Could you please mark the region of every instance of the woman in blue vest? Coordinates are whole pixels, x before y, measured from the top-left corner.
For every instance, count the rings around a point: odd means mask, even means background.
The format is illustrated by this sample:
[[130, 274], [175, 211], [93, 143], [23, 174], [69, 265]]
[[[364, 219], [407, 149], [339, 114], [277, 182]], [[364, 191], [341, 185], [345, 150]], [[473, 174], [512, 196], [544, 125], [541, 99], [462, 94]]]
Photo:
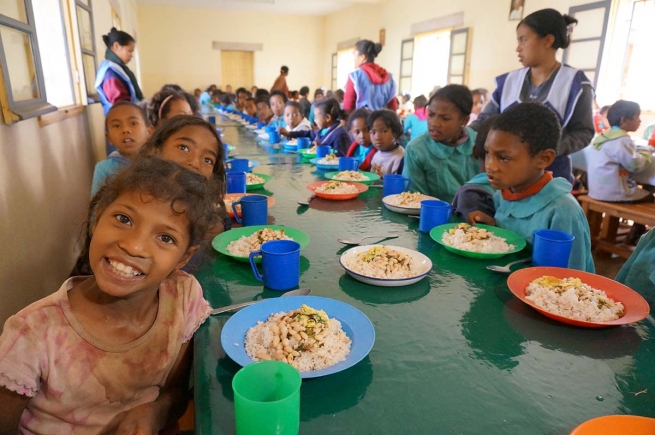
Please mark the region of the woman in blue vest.
[[350, 73], [346, 86], [343, 104], [343, 110], [348, 113], [360, 108], [367, 108], [372, 111], [386, 108], [396, 111], [398, 107], [398, 101], [396, 97], [396, 86], [391, 74], [373, 62], [382, 49], [381, 44], [366, 40], [361, 40], [356, 43], [354, 54], [356, 70]]
[[118, 101], [127, 101], [135, 103], [143, 99], [143, 95], [134, 74], [127, 66], [133, 56], [136, 41], [128, 33], [112, 28], [110, 32], [102, 37], [107, 47], [105, 58], [98, 68], [95, 84], [96, 89], [106, 115], [110, 108]]
[[489, 116], [500, 113], [521, 102], [536, 102], [544, 104], [556, 113], [562, 127], [562, 136], [558, 148], [558, 156], [548, 170], [552, 171], [554, 177], [563, 177], [573, 183], [571, 159], [569, 155], [586, 147], [594, 136], [593, 103], [594, 92], [590, 81], [583, 72], [557, 61], [556, 54], [558, 49], [566, 49], [570, 43], [570, 34], [577, 20], [552, 9], [543, 9], [529, 15], [518, 24], [517, 31], [518, 45], [516, 49], [519, 59], [524, 68], [496, 77], [496, 88], [489, 103], [471, 127], [477, 131], [482, 124]]

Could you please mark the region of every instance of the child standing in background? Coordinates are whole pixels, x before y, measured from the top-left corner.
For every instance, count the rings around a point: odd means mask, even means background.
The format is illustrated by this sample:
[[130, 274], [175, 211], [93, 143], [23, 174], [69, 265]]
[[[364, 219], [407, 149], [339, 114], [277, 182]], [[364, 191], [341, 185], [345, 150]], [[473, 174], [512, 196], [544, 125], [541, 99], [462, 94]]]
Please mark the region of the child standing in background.
[[458, 189], [480, 171], [478, 163], [472, 155], [476, 132], [466, 127], [472, 106], [472, 96], [467, 87], [459, 85], [448, 85], [438, 90], [430, 99], [427, 109], [428, 134], [421, 135], [407, 144], [403, 175], [411, 180], [413, 188], [424, 194], [436, 197], [450, 203]]
[[256, 101], [257, 116], [258, 116], [260, 122], [265, 122], [268, 126], [271, 121], [273, 117], [273, 113], [271, 110], [268, 95], [259, 97]]
[[361, 108], [352, 112], [348, 119], [347, 128], [354, 141], [350, 146], [346, 154], [347, 156], [356, 158], [360, 163], [359, 169], [363, 171], [370, 171], [371, 167], [371, 160], [377, 151], [376, 147], [372, 146], [369, 129], [367, 123], [368, 118], [372, 111], [365, 108]]
[[284, 120], [287, 127], [291, 131], [307, 131], [311, 130], [311, 126], [308, 120], [303, 116], [302, 111], [301, 105], [297, 102], [293, 101], [288, 101], [285, 106], [284, 111]]
[[151, 124], [156, 127], [160, 126], [161, 123], [177, 115], [192, 115], [194, 114], [186, 98], [182, 93], [170, 90], [166, 90], [159, 92], [152, 97], [151, 104], [148, 110], [148, 117]]
[[106, 159], [96, 164], [94, 172], [91, 193], [92, 198], [108, 178], [127, 166], [137, 155], [152, 133], [153, 128], [149, 123], [143, 110], [135, 104], [123, 101], [114, 104], [107, 114], [105, 121], [106, 133], [106, 138], [109, 143], [117, 148], [117, 151], [113, 151]]
[[269, 97], [269, 103], [273, 116], [268, 125], [272, 126], [277, 128], [286, 127], [284, 119], [284, 112], [285, 106], [288, 100], [286, 95], [282, 91], [274, 90]]
[[614, 202], [632, 202], [646, 200], [652, 200], [653, 196], [646, 190], [639, 188], [633, 177], [633, 173], [638, 173], [646, 169], [651, 164], [651, 157], [650, 152], [640, 153], [629, 136], [628, 132], [634, 132], [640, 127], [640, 106], [635, 102], [620, 100], [610, 107], [607, 114], [611, 129], [597, 136], [593, 142], [593, 150], [590, 154], [590, 160], [588, 166], [588, 180], [589, 196], [595, 200]]
[[426, 97], [423, 94], [414, 99], [413, 106], [414, 104], [414, 113], [409, 114], [405, 119], [404, 124], [404, 133], [410, 132], [410, 141], [427, 132], [427, 111], [426, 106], [428, 102]]
[[398, 115], [393, 111], [387, 109], [383, 109], [372, 112], [367, 120], [372, 144], [378, 151], [373, 156], [371, 162], [371, 171], [376, 173], [381, 176], [389, 174], [401, 174], [403, 169], [403, 159], [405, 151], [399, 144], [398, 140], [403, 133], [403, 129]]
[[68, 278], [55, 293], [28, 306], [6, 321], [0, 340], [0, 398], [3, 404], [0, 414], [0, 427], [12, 433], [157, 433], [174, 428], [187, 407], [193, 334], [209, 315], [211, 309], [196, 279], [180, 270], [197, 250], [215, 219], [213, 199], [218, 192], [198, 175], [170, 162], [152, 158], [137, 161], [102, 189], [90, 214], [89, 230], [92, 234], [88, 258], [93, 276]]

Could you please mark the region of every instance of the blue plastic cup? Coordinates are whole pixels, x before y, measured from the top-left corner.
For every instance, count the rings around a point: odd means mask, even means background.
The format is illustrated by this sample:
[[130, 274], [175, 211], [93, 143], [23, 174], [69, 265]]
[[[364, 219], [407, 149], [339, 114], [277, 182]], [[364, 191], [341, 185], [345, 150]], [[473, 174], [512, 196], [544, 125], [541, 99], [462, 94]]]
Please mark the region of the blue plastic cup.
[[410, 180], [401, 175], [396, 175], [390, 174], [383, 177], [383, 197], [387, 196], [401, 193], [409, 190], [411, 184]]
[[[236, 221], [243, 224], [243, 226], [264, 225], [268, 224], [268, 197], [261, 195], [250, 195], [240, 198], [239, 200], [232, 203], [232, 207]], [[241, 216], [240, 218], [236, 208], [237, 205], [241, 205]]]
[[331, 152], [331, 147], [328, 145], [322, 145], [316, 147], [317, 158], [320, 159], [330, 154]]
[[248, 172], [249, 170], [249, 160], [247, 159], [233, 159], [228, 162], [227, 163], [228, 172]]
[[216, 123], [216, 116], [212, 115], [210, 117], [209, 115], [207, 119], [210, 124], [215, 125]]
[[245, 193], [247, 189], [246, 188], [246, 181], [247, 179], [246, 172], [229, 172], [226, 174], [227, 184], [227, 188], [226, 186], [227, 193]]
[[452, 205], [447, 202], [440, 200], [421, 200], [419, 230], [425, 233], [429, 233], [434, 227], [448, 223], [451, 217], [453, 209]]
[[[259, 251], [252, 252], [249, 257], [251, 267], [256, 279], [264, 282], [264, 286], [272, 290], [281, 291], [289, 290], [298, 286], [300, 273], [300, 253], [301, 247], [298, 242], [289, 240], [277, 240], [264, 243]], [[263, 272], [261, 275], [254, 260], [257, 256], [262, 256], [262, 264]]]
[[575, 238], [573, 235], [559, 230], [542, 229], [535, 232], [533, 238], [533, 245], [532, 264], [535, 266], [542, 266], [568, 268], [569, 260], [571, 254], [572, 244]]
[[275, 144], [280, 143], [281, 139], [281, 135], [279, 131], [276, 130], [268, 133], [270, 143]]
[[268, 133], [269, 133], [273, 132], [277, 130], [275, 126], [266, 126], [265, 128], [265, 132]]
[[265, 126], [266, 128], [266, 123], [264, 122], [258, 122], [257, 124], [257, 128], [260, 129], [264, 128]]
[[359, 161], [356, 159], [352, 157], [343, 157], [339, 158], [339, 171], [357, 171], [359, 167]]
[[297, 148], [298, 150], [305, 149], [309, 148], [311, 143], [310, 138], [304, 137], [299, 137], [301, 138], [297, 138]]

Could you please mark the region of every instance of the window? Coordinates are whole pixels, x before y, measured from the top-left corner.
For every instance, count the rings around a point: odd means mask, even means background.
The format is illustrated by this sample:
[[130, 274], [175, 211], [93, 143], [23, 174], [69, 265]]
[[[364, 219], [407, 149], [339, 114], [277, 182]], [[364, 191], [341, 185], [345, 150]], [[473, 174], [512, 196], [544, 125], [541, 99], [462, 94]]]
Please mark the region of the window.
[[414, 46], [414, 38], [411, 39], [403, 40], [401, 46], [401, 61], [399, 81], [399, 94], [412, 94], [412, 76], [413, 68]]
[[449, 64], [450, 44], [450, 30], [433, 32], [416, 35], [414, 39], [413, 56], [413, 65], [411, 79], [411, 95], [414, 96], [424, 95], [428, 97], [435, 86], [445, 86], [448, 82]]
[[450, 45], [448, 77], [448, 84], [457, 84], [464, 85], [468, 83], [468, 64], [469, 60], [468, 55], [468, 49], [469, 29], [466, 28], [453, 31], [450, 36]]
[[3, 0], [0, 4], [0, 87], [5, 87], [0, 102], [5, 123], [10, 124], [19, 120], [37, 116], [57, 109], [47, 103], [34, 17], [31, 0]]
[[92, 7], [91, 0], [75, 0], [78, 27], [80, 36], [80, 41], [82, 56], [82, 62], [87, 96], [90, 102], [99, 102], [98, 94], [94, 87], [96, 75], [96, 51], [94, 35]]
[[349, 74], [355, 69], [354, 64], [354, 48], [348, 48], [350, 49], [340, 50], [337, 54], [337, 81], [335, 90], [337, 89], [341, 89], [345, 90], [345, 87], [349, 77]]
[[338, 65], [337, 61], [338, 57], [337, 53], [333, 53], [332, 55], [331, 66], [331, 90], [335, 91], [336, 89], [337, 91], [337, 75]]

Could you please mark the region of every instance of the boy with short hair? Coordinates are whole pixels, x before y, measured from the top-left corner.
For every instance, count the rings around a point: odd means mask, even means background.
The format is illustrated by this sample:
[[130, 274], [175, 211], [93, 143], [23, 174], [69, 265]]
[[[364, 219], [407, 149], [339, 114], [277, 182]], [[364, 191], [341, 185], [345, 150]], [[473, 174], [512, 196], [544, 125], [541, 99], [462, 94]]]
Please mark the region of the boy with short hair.
[[288, 130], [292, 132], [299, 131], [311, 131], [311, 125], [307, 119], [303, 116], [301, 106], [298, 102], [292, 101], [288, 101], [285, 106], [284, 111], [284, 121]]
[[552, 229], [566, 232], [575, 236], [569, 261], [569, 268], [595, 272], [591, 251], [589, 227], [584, 213], [577, 201], [571, 194], [572, 185], [563, 178], [553, 178], [551, 173], [544, 170], [555, 160], [561, 129], [556, 115], [545, 106], [537, 103], [521, 103], [503, 112], [493, 123], [485, 144], [486, 155], [485, 168], [491, 186], [498, 191], [494, 194], [495, 214], [493, 218], [480, 211], [469, 213], [468, 221], [496, 225], [522, 235], [531, 246], [534, 232], [541, 229]]

